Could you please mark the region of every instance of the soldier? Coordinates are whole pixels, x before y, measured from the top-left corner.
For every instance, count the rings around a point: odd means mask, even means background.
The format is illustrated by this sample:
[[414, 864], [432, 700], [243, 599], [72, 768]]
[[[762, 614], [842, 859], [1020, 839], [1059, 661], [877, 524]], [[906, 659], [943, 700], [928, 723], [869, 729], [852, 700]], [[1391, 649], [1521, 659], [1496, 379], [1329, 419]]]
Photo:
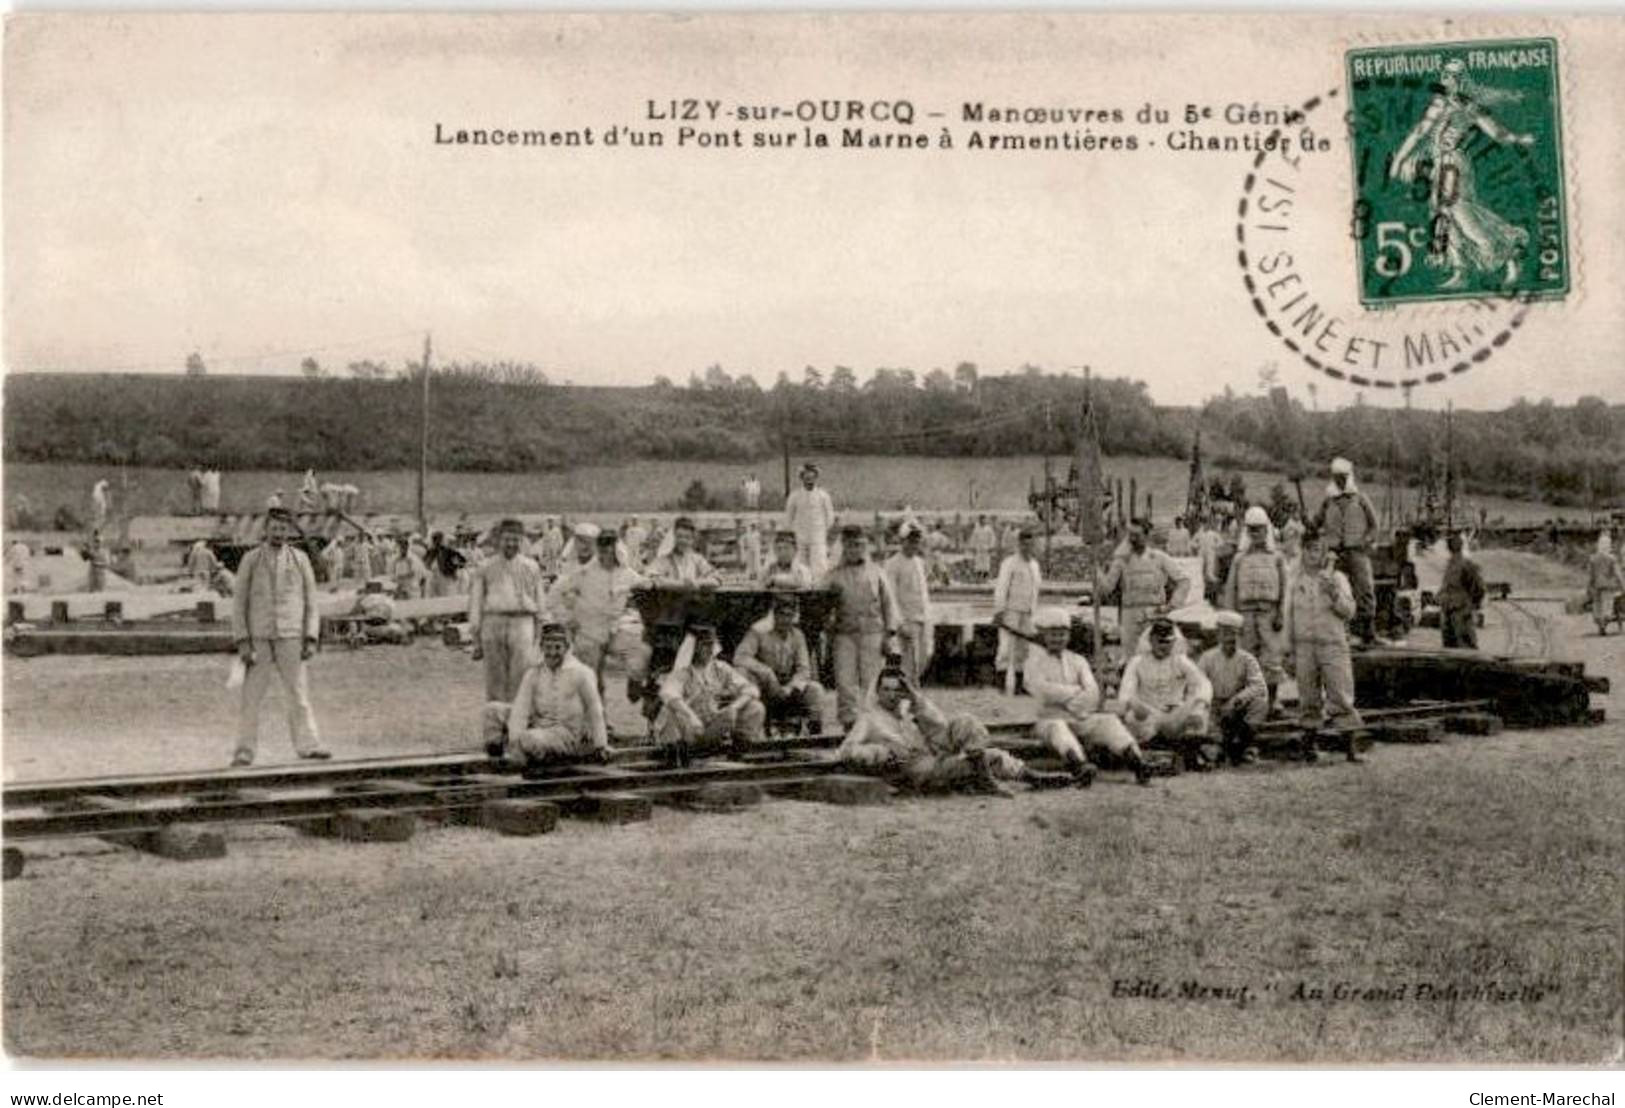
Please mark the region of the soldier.
[[1477, 562], [1463, 552], [1463, 536], [1459, 531], [1450, 530], [1446, 539], [1449, 555], [1438, 596], [1441, 615], [1441, 644], [1447, 648], [1459, 647], [1477, 650], [1477, 618], [1486, 594], [1483, 576]]
[[1607, 635], [1609, 622], [1615, 618], [1614, 613], [1616, 598], [1621, 591], [1625, 591], [1625, 576], [1612, 549], [1612, 538], [1608, 531], [1604, 530], [1599, 533], [1595, 551], [1588, 563], [1588, 589], [1590, 596], [1592, 613], [1600, 635]]
[[1375, 541], [1378, 524], [1376, 511], [1369, 497], [1356, 487], [1352, 463], [1339, 456], [1331, 464], [1331, 481], [1327, 488], [1327, 497], [1320, 507], [1314, 529], [1320, 533], [1325, 543], [1336, 554], [1337, 568], [1348, 578], [1355, 602], [1353, 631], [1364, 646], [1375, 643], [1375, 590], [1369, 548]]
[[233, 604], [232, 631], [238, 654], [246, 669], [241, 693], [239, 734], [232, 766], [250, 766], [257, 752], [259, 707], [274, 671], [284, 684], [291, 737], [297, 755], [305, 759], [328, 759], [331, 754], [320, 746], [308, 688], [306, 664], [316, 649], [320, 627], [314, 572], [305, 552], [287, 543], [293, 524], [291, 513], [277, 508], [267, 515], [264, 543], [247, 552], [240, 563]]
[[771, 626], [764, 628], [754, 626], [747, 630], [734, 653], [733, 665], [757, 685], [770, 723], [795, 723], [810, 720], [816, 726], [819, 722], [826, 692], [814, 678], [807, 638], [799, 626], [800, 602], [794, 594], [782, 593], [773, 597]]
[[474, 640], [472, 658], [485, 661], [485, 701], [512, 702], [526, 669], [532, 664], [537, 634], [537, 618], [544, 606], [542, 573], [534, 560], [521, 553], [524, 535], [520, 520], [508, 518], [498, 524], [498, 555], [486, 561], [473, 572], [469, 624]]
[[[1305, 752], [1310, 761], [1317, 757], [1313, 735], [1323, 727], [1323, 704], [1330, 722], [1357, 726], [1362, 722], [1354, 704], [1354, 683], [1345, 622], [1357, 611], [1348, 577], [1328, 563], [1326, 546], [1319, 532], [1311, 529], [1303, 537], [1301, 570], [1289, 590], [1286, 619], [1296, 663], [1296, 678], [1299, 689], [1300, 720], [1307, 733]], [[1349, 761], [1360, 761], [1351, 740], [1346, 750]]]
[[1143, 743], [1159, 738], [1170, 742], [1190, 768], [1206, 768], [1200, 746], [1207, 729], [1212, 687], [1206, 676], [1187, 656], [1174, 653], [1174, 624], [1164, 616], [1154, 620], [1149, 631], [1150, 653], [1134, 655], [1125, 667], [1120, 688], [1125, 721], [1130, 732]]
[[1226, 755], [1233, 764], [1251, 763], [1258, 759], [1254, 740], [1256, 729], [1265, 722], [1273, 695], [1258, 660], [1241, 646], [1246, 621], [1240, 613], [1228, 610], [1217, 613], [1218, 645], [1203, 653], [1197, 663], [1212, 687], [1211, 725], [1218, 732]]
[[1027, 638], [1033, 635], [1033, 616], [1037, 609], [1042, 579], [1041, 569], [1035, 555], [1035, 531], [1028, 526], [1020, 530], [1017, 550], [1002, 561], [993, 596], [994, 611], [993, 622], [1000, 629], [995, 668], [1005, 674], [1006, 695], [1013, 695], [1023, 687], [1022, 669], [1027, 655]]
[[910, 682], [900, 666], [888, 665], [876, 678], [860, 715], [856, 717], [838, 751], [841, 761], [852, 768], [889, 777], [905, 787], [925, 793], [967, 788], [1003, 796], [1011, 795], [1004, 781], [1024, 781], [1034, 787], [1060, 787], [1074, 783], [1069, 774], [1035, 772], [1008, 752], [989, 745], [987, 729], [973, 716], [966, 714], [948, 717]]
[[769, 589], [811, 589], [815, 582], [811, 568], [797, 558], [797, 542], [795, 532], [787, 530], [781, 530], [776, 533], [773, 544], [774, 560], [762, 570], [761, 585]]
[[1086, 658], [1067, 649], [1072, 624], [1065, 610], [1046, 606], [1039, 611], [1034, 620], [1045, 649], [1030, 651], [1025, 668], [1026, 690], [1039, 701], [1038, 719], [1033, 735], [1059, 754], [1082, 784], [1094, 776], [1085, 752], [1104, 751], [1134, 770], [1138, 783], [1148, 785], [1151, 775], [1137, 742], [1118, 716], [1101, 710], [1101, 693]]
[[606, 760], [609, 751], [608, 734], [598, 687], [591, 669], [569, 654], [567, 629], [558, 622], [546, 622], [540, 631], [539, 661], [526, 669], [512, 702], [496, 701], [487, 703], [484, 714], [484, 733], [487, 752], [494, 757], [506, 756], [511, 762], [535, 762], [559, 758]]
[[998, 539], [986, 515], [981, 515], [970, 533], [967, 542], [972, 554], [973, 569], [978, 579], [985, 581], [992, 577], [992, 556], [998, 545]]
[[830, 494], [818, 485], [819, 470], [816, 464], [807, 461], [800, 470], [801, 488], [790, 492], [785, 505], [785, 526], [797, 535], [797, 557], [809, 566], [816, 578], [829, 569], [828, 535], [837, 518]]
[[657, 741], [685, 752], [691, 747], [746, 746], [763, 741], [766, 712], [755, 684], [718, 657], [716, 628], [705, 624], [691, 625], [687, 640], [679, 651], [676, 665], [660, 686], [662, 707], [654, 723]]
[[901, 549], [885, 561], [884, 571], [898, 606], [898, 648], [901, 652], [904, 671], [915, 685], [921, 685], [934, 649], [935, 626], [932, 612], [926, 558], [922, 552], [923, 534], [918, 524], [910, 522], [903, 526]]
[[619, 660], [627, 676], [629, 695], [640, 690], [651, 652], [641, 638], [641, 626], [629, 611], [630, 592], [647, 583], [645, 578], [620, 563], [619, 538], [615, 530], [602, 530], [595, 539], [597, 560], [559, 581], [549, 598], [552, 616], [565, 622], [572, 638], [572, 653], [596, 675], [598, 689], [602, 692], [604, 663], [612, 656]]
[[1284, 677], [1284, 609], [1288, 585], [1288, 577], [1285, 561], [1276, 548], [1268, 515], [1264, 508], [1256, 505], [1247, 509], [1244, 519], [1245, 529], [1221, 593], [1221, 605], [1238, 613], [1243, 621], [1240, 643], [1242, 649], [1256, 659], [1262, 670], [1268, 693], [1266, 713], [1274, 708], [1278, 688]]
[[718, 574], [705, 557], [694, 548], [697, 535], [695, 524], [687, 517], [678, 517], [673, 523], [670, 549], [658, 555], [647, 567], [647, 575], [656, 584], [665, 586], [715, 587], [720, 581]]
[[1128, 549], [1111, 564], [1100, 585], [1103, 594], [1119, 589], [1119, 630], [1125, 656], [1134, 653], [1143, 629], [1150, 620], [1170, 607], [1181, 607], [1185, 602], [1191, 583], [1183, 567], [1167, 552], [1149, 547], [1147, 525], [1142, 519], [1131, 522], [1128, 533]]
[[833, 660], [837, 689], [838, 718], [842, 727], [851, 727], [864, 700], [864, 690], [872, 686], [881, 671], [887, 644], [898, 623], [896, 602], [885, 574], [868, 560], [868, 539], [860, 526], [847, 524], [842, 530], [842, 563], [829, 571], [822, 584], [837, 591], [839, 600], [834, 614]]

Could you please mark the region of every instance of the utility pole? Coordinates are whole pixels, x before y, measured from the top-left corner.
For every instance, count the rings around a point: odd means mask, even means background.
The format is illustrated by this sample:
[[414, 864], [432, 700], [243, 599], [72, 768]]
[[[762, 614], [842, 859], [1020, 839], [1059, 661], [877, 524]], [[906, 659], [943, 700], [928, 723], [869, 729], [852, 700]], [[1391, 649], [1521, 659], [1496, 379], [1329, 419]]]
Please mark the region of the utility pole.
[[432, 336], [426, 331], [423, 349], [419, 462], [416, 497], [420, 533], [426, 536], [428, 531], [425, 496], [428, 465], [430, 414], [430, 376], [432, 349]]

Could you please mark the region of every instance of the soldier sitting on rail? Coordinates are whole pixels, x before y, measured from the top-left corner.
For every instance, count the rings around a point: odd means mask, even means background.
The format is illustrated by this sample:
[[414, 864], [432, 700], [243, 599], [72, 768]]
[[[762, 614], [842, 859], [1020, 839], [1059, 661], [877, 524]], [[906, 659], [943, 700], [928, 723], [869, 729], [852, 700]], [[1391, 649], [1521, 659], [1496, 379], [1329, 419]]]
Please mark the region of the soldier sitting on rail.
[[1061, 608], [1045, 607], [1036, 614], [1035, 622], [1045, 649], [1030, 652], [1024, 669], [1028, 693], [1038, 699], [1038, 719], [1034, 726], [1034, 735], [1058, 753], [1081, 783], [1087, 784], [1094, 774], [1084, 751], [1104, 751], [1135, 772], [1139, 784], [1149, 784], [1151, 773], [1135, 739], [1118, 716], [1101, 709], [1101, 692], [1086, 658], [1067, 649], [1071, 627], [1070, 616]]
[[1256, 731], [1266, 720], [1273, 698], [1259, 659], [1239, 646], [1247, 622], [1242, 614], [1229, 610], [1217, 613], [1218, 645], [1201, 654], [1197, 664], [1212, 685], [1211, 723], [1218, 731], [1226, 755], [1234, 765], [1257, 761], [1257, 751], [1253, 743]]
[[871, 689], [863, 709], [838, 750], [839, 758], [851, 768], [887, 777], [904, 787], [925, 793], [964, 789], [1011, 796], [1005, 781], [1024, 781], [1035, 787], [1064, 787], [1074, 783], [1070, 774], [1035, 771], [1007, 751], [991, 746], [986, 726], [969, 713], [947, 717], [912, 684], [895, 656], [882, 670]]
[[755, 684], [718, 657], [716, 628], [703, 624], [692, 625], [671, 672], [660, 686], [662, 707], [653, 724], [657, 742], [686, 754], [691, 749], [705, 750], [729, 745], [746, 746], [763, 741], [766, 712]]
[[1160, 616], [1150, 625], [1150, 653], [1135, 655], [1124, 669], [1120, 690], [1127, 728], [1141, 743], [1160, 739], [1178, 750], [1189, 768], [1206, 767], [1200, 743], [1207, 730], [1212, 689], [1209, 680], [1189, 657], [1174, 652], [1175, 629], [1171, 620]]
[[799, 625], [800, 602], [794, 594], [786, 593], [773, 597], [771, 627], [753, 626], [747, 631], [734, 653], [734, 666], [757, 685], [766, 710], [767, 723], [777, 725], [791, 725], [800, 730], [808, 721], [817, 728], [825, 695], [824, 688], [814, 679], [807, 640]]
[[525, 670], [513, 703], [487, 702], [483, 717], [483, 734], [487, 752], [493, 757], [505, 756], [513, 764], [560, 759], [604, 758], [609, 749], [605, 718], [594, 672], [569, 653], [568, 634], [562, 623], [548, 622], [541, 627], [540, 660]]

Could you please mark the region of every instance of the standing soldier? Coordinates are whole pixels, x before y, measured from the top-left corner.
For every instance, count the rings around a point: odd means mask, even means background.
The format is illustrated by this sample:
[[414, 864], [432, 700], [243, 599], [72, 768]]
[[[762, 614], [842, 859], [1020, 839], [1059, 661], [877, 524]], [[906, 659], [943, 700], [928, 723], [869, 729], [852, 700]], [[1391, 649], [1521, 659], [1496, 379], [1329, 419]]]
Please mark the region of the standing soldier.
[[904, 523], [900, 550], [886, 560], [883, 569], [897, 603], [899, 619], [897, 631], [904, 672], [915, 686], [922, 684], [934, 647], [935, 626], [931, 608], [926, 559], [922, 551], [923, 535], [918, 523]]
[[1600, 635], [1606, 635], [1609, 622], [1614, 619], [1614, 609], [1617, 595], [1625, 589], [1625, 578], [1618, 559], [1613, 554], [1611, 537], [1609, 531], [1604, 530], [1599, 533], [1595, 552], [1588, 562], [1588, 590], [1590, 594], [1592, 614], [1597, 624]]
[[1032, 528], [1024, 527], [1018, 536], [1018, 549], [1002, 561], [993, 594], [993, 622], [999, 629], [999, 642], [994, 667], [1005, 675], [1004, 681], [1007, 695], [1013, 695], [1024, 686], [1022, 672], [1027, 654], [1027, 640], [1035, 631], [1033, 620], [1037, 610], [1042, 578], [1041, 569], [1035, 554], [1035, 534]]
[[1138, 648], [1141, 634], [1151, 619], [1168, 608], [1184, 606], [1190, 587], [1190, 580], [1183, 567], [1167, 552], [1149, 546], [1146, 521], [1136, 520], [1129, 525], [1127, 549], [1111, 564], [1100, 585], [1103, 594], [1119, 589], [1119, 619], [1120, 639], [1125, 658], [1132, 656]]
[[759, 573], [762, 561], [761, 538], [755, 521], [746, 522], [736, 519], [736, 528], [741, 564], [748, 579], [755, 579]]
[[814, 586], [815, 580], [810, 568], [797, 558], [797, 539], [794, 532], [782, 529], [774, 537], [774, 561], [763, 569], [760, 582], [765, 589], [809, 589]]
[[1264, 507], [1255, 505], [1247, 509], [1244, 519], [1245, 529], [1221, 594], [1221, 605], [1238, 612], [1243, 622], [1240, 638], [1240, 648], [1254, 658], [1262, 669], [1268, 693], [1266, 712], [1273, 709], [1278, 688], [1284, 677], [1284, 613], [1288, 584], [1285, 561], [1277, 550], [1270, 532], [1270, 520]]
[[860, 526], [850, 524], [842, 528], [842, 563], [828, 572], [823, 586], [835, 589], [839, 596], [834, 615], [833, 659], [837, 690], [838, 719], [843, 728], [852, 726], [868, 690], [882, 669], [887, 642], [898, 624], [896, 601], [885, 573], [868, 559], [868, 538]]
[[105, 589], [109, 558], [108, 550], [100, 530], [93, 530], [87, 550], [88, 572], [88, 592], [100, 592]]
[[109, 482], [105, 479], [100, 479], [94, 483], [91, 494], [92, 520], [92, 528], [99, 529], [106, 525], [110, 510]]
[[281, 508], [268, 513], [264, 543], [246, 553], [240, 563], [233, 598], [233, 636], [240, 659], [246, 667], [241, 696], [239, 736], [232, 766], [252, 765], [257, 751], [259, 708], [274, 670], [284, 686], [292, 744], [301, 759], [328, 759], [331, 754], [320, 746], [309, 693], [306, 662], [313, 656], [319, 637], [319, 616], [314, 572], [305, 552], [287, 543], [293, 524], [291, 514]]
[[572, 653], [594, 672], [600, 692], [603, 688], [603, 668], [610, 655], [619, 659], [626, 674], [629, 691], [639, 687], [646, 672], [649, 650], [629, 617], [630, 592], [646, 583], [643, 577], [620, 563], [618, 534], [607, 528], [596, 537], [596, 560], [560, 581], [550, 597], [554, 617], [562, 617], [572, 636]]
[[1477, 562], [1463, 552], [1463, 537], [1459, 531], [1452, 529], [1446, 539], [1449, 556], [1438, 597], [1441, 613], [1441, 631], [1442, 645], [1447, 648], [1458, 647], [1477, 650], [1477, 618], [1486, 594], [1482, 573]]
[[393, 594], [396, 599], [419, 599], [426, 593], [428, 571], [423, 560], [413, 549], [410, 540], [406, 535], [397, 538], [397, 551], [391, 562], [389, 575]]
[[1226, 755], [1234, 765], [1257, 761], [1257, 751], [1253, 743], [1257, 728], [1264, 724], [1274, 691], [1266, 685], [1265, 675], [1257, 659], [1240, 646], [1245, 622], [1240, 613], [1226, 610], [1217, 613], [1218, 645], [1201, 654], [1197, 664], [1212, 686], [1211, 724], [1218, 732]]
[[641, 572], [646, 560], [646, 546], [650, 535], [649, 531], [636, 516], [630, 517], [622, 535], [628, 558], [627, 568]]
[[792, 491], [785, 503], [785, 524], [797, 537], [797, 552], [800, 559], [808, 565], [816, 578], [822, 576], [829, 569], [828, 548], [828, 535], [835, 522], [835, 512], [832, 500], [827, 491], [818, 486], [819, 469], [813, 462], [806, 462], [800, 472], [802, 488]]
[[972, 553], [973, 570], [979, 580], [989, 580], [992, 575], [992, 556], [998, 545], [998, 539], [985, 514], [981, 515], [967, 540]]
[[1349, 580], [1355, 603], [1353, 632], [1364, 646], [1375, 642], [1375, 595], [1372, 566], [1369, 550], [1376, 537], [1378, 517], [1370, 498], [1356, 487], [1352, 463], [1339, 456], [1331, 464], [1331, 481], [1327, 489], [1327, 498], [1321, 505], [1314, 529], [1320, 532], [1326, 544], [1336, 555], [1337, 567]]
[[485, 561], [473, 574], [469, 624], [474, 640], [472, 658], [484, 661], [485, 701], [513, 701], [537, 643], [537, 618], [543, 607], [543, 577], [534, 560], [521, 553], [524, 535], [520, 520], [509, 518], [498, 524], [498, 555]]
[[697, 533], [695, 525], [689, 517], [679, 517], [673, 522], [670, 549], [659, 554], [647, 567], [647, 576], [656, 584], [669, 587], [674, 586], [705, 587], [719, 585], [720, 578], [708, 560], [695, 549]]
[[[1320, 534], [1311, 528], [1303, 537], [1301, 569], [1288, 593], [1287, 618], [1296, 665], [1296, 678], [1299, 689], [1300, 721], [1305, 730], [1305, 756], [1312, 761], [1316, 756], [1314, 735], [1326, 721], [1357, 726], [1362, 722], [1354, 704], [1355, 689], [1345, 621], [1355, 614], [1355, 603], [1348, 577], [1328, 563], [1326, 546]], [[1360, 761], [1351, 738], [1346, 751], [1350, 761]]]
[[187, 568], [197, 589], [204, 590], [210, 588], [219, 565], [218, 559], [205, 540], [199, 539], [191, 546], [187, 561]]

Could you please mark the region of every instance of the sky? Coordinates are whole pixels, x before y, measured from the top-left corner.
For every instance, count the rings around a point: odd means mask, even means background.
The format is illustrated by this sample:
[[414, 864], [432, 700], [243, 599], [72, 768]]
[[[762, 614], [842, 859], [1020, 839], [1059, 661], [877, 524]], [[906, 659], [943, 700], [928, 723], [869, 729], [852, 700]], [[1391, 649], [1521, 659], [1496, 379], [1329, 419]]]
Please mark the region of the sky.
[[[646, 384], [660, 373], [680, 382], [714, 362], [770, 385], [782, 369], [895, 366], [1009, 372], [1024, 364], [1144, 379], [1159, 403], [1193, 404], [1225, 388], [1253, 389], [1264, 366], [1300, 396], [1314, 383], [1322, 407], [1349, 402], [1358, 390], [1320, 375], [1266, 330], [1249, 300], [1236, 259], [1237, 206], [1252, 155], [1169, 150], [1180, 124], [1137, 126], [1140, 107], [1291, 105], [1342, 82], [1342, 50], [1357, 43], [1553, 32], [1550, 20], [1519, 26], [1316, 17], [735, 17], [39, 16], [8, 23], [4, 66], [5, 364], [7, 371], [178, 371], [193, 349], [217, 372], [293, 372], [308, 353], [330, 368], [363, 358], [403, 363], [432, 331], [438, 360], [526, 360], [573, 384]], [[1625, 399], [1625, 197], [1625, 38], [1620, 20], [1560, 22], [1569, 245], [1577, 278], [1567, 299], [1534, 307], [1507, 343], [1470, 371], [1413, 393], [1417, 406], [1497, 407], [1520, 397]], [[870, 131], [953, 136], [954, 150], [677, 148], [674, 112], [687, 100], [785, 108], [830, 99], [913, 104], [917, 126], [868, 125]], [[1318, 296], [1362, 327], [1453, 327], [1467, 308], [1434, 304], [1361, 315], [1346, 237], [1350, 155], [1334, 114], [1319, 117], [1334, 146], [1304, 171], [1299, 251]], [[1138, 152], [969, 150], [965, 104], [1125, 112], [1125, 123], [1012, 126], [1008, 134], [1138, 135]], [[582, 147], [471, 147], [434, 141], [461, 128], [584, 131], [600, 140]], [[606, 128], [664, 131], [662, 149], [604, 146]], [[1257, 127], [1203, 122], [1203, 134], [1243, 136]], [[1397, 390], [1367, 391], [1372, 403], [1398, 404]], [[738, 122], [700, 122], [696, 129], [730, 133]], [[763, 129], [800, 132], [793, 118]]]

